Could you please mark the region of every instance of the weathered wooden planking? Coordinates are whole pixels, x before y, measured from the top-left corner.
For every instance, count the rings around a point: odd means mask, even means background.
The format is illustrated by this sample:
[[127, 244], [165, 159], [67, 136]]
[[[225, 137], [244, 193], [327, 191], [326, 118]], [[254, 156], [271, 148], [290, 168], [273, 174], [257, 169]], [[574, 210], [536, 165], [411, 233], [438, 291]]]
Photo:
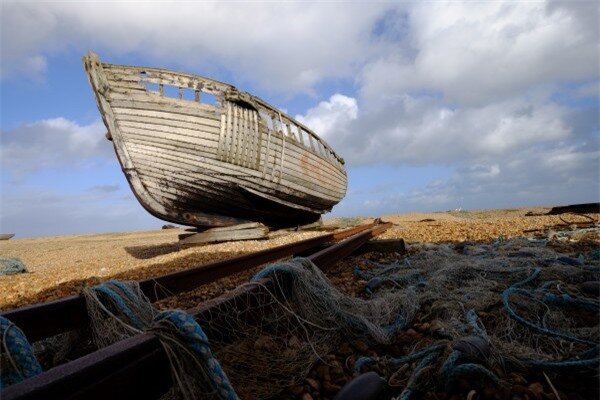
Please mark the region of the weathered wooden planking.
[[[202, 117], [207, 121], [217, 121], [220, 127], [221, 119], [221, 113], [218, 108], [211, 105], [204, 105], [191, 102], [188, 104], [181, 104], [179, 100], [160, 96], [155, 99], [150, 96], [138, 95], [116, 95], [110, 97], [123, 98], [126, 100], [111, 100], [111, 106], [119, 108], [124, 108], [132, 110], [166, 110], [170, 113], [184, 115], [192, 115]], [[282, 144], [285, 140], [285, 147], [298, 150], [304, 155], [310, 158], [314, 157], [318, 161], [320, 166], [324, 168], [330, 166], [334, 168], [338, 171], [343, 171], [343, 167], [334, 156], [329, 158], [330, 152], [318, 151], [314, 144], [311, 148], [305, 147], [302, 143], [276, 130], [271, 130], [271, 139], [275, 146], [283, 148]], [[268, 137], [267, 126], [261, 123], [261, 134]], [[321, 149], [326, 148], [320, 141]]]
[[[214, 182], [229, 183], [242, 183], [249, 187], [255, 187], [259, 190], [272, 190], [274, 194], [280, 193], [300, 197], [299, 194], [308, 195], [330, 201], [335, 202], [339, 201], [339, 193], [329, 191], [325, 193], [317, 187], [311, 189], [304, 186], [298, 185], [289, 181], [285, 181], [281, 184], [273, 183], [270, 185], [262, 179], [256, 178], [253, 180], [248, 177], [244, 180], [239, 177], [222, 174], [220, 178], [213, 179]], [[151, 154], [146, 156], [139, 152], [132, 150], [132, 158], [140, 169], [140, 173], [145, 174], [150, 169], [157, 169], [163, 172], [164, 177], [178, 180], [178, 174], [188, 173], [188, 181], [203, 180], [208, 181], [212, 177], [218, 176], [207, 173], [211, 171], [206, 168], [202, 169], [206, 172], [188, 170], [182, 169], [182, 164], [180, 160], [170, 162], [165, 159], [159, 160]], [[210, 168], [215, 171], [219, 168]], [[185, 181], [185, 178], [180, 179]], [[172, 182], [177, 184], [177, 181]]]
[[[103, 64], [110, 76], [110, 80], [118, 85], [130, 85], [124, 82], [134, 82], [133, 88], [139, 88], [135, 85], [142, 85], [142, 81], [161, 85], [174, 86], [181, 88], [192, 88], [198, 91], [205, 91], [219, 94], [224, 91], [236, 91], [235, 87], [203, 77], [188, 74], [178, 73], [154, 68], [134, 67], [122, 68], [118, 66], [107, 64]], [[294, 126], [296, 132], [301, 138], [303, 132], [308, 135], [308, 140], [313, 148], [317, 145], [321, 147], [333, 156], [335, 159], [343, 164], [343, 160], [339, 157], [327, 143], [316, 135], [306, 126], [283, 113], [264, 101], [253, 96], [245, 95], [241, 97], [246, 97], [256, 105], [262, 108], [262, 112], [273, 118], [274, 123], [277, 122], [277, 116], [281, 126], [287, 126], [289, 132], [290, 126]]]
[[[136, 138], [132, 135], [131, 147], [133, 151], [137, 151], [150, 157], [164, 158], [164, 162], [168, 165], [170, 160], [174, 162], [173, 166], [181, 165], [184, 169], [188, 166], [190, 171], [194, 171], [211, 170], [215, 172], [233, 176], [243, 180], [251, 180], [253, 178], [271, 186], [272, 183], [286, 185], [285, 180], [289, 181], [298, 185], [299, 190], [305, 189], [322, 191], [339, 198], [343, 197], [345, 189], [334, 182], [323, 179], [319, 179], [318, 175], [311, 175], [308, 171], [303, 175], [292, 169], [284, 169], [283, 181], [280, 183], [278, 177], [276, 182], [272, 179], [264, 179], [262, 172], [241, 167], [232, 168], [231, 164], [226, 164], [208, 156], [214, 155], [216, 151], [216, 147], [196, 147], [195, 150], [202, 149], [205, 153], [200, 154], [189, 149], [181, 149], [164, 140], [156, 139], [145, 141], [143, 137]], [[202, 164], [198, 163], [202, 160]]]
[[[333, 202], [337, 202], [340, 196], [339, 192], [328, 192], [324, 193], [318, 190], [312, 190], [303, 185], [302, 187], [283, 181], [287, 185], [274, 183], [270, 184], [259, 178], [235, 176], [231, 176], [225, 173], [213, 172], [218, 170], [205, 166], [201, 171], [190, 169], [184, 169], [180, 160], [174, 161], [170, 161], [164, 158], [159, 160], [152, 158], [152, 155], [144, 156], [143, 153], [132, 150], [132, 156], [139, 168], [139, 172], [143, 174], [150, 171], [154, 171], [160, 175], [162, 174], [165, 178], [175, 179], [174, 184], [185, 181], [190, 182], [213, 182], [219, 184], [229, 183], [249, 188], [255, 187], [259, 190], [266, 190], [271, 191], [275, 194], [280, 193], [301, 198], [311, 196], [317, 199], [329, 200]], [[178, 178], [178, 173], [183, 177], [180, 181]]]
[[[182, 152], [177, 155], [173, 153], [176, 149], [165, 148], [168, 144], [159, 146], [153, 143], [150, 147], [147, 143], [139, 142], [132, 142], [130, 151], [135, 163], [144, 164], [144, 161], [148, 161], [151, 167], [164, 166], [166, 170], [174, 172], [182, 171], [197, 174], [199, 178], [206, 174], [213, 175], [222, 174], [222, 181], [237, 182], [245, 182], [252, 185], [260, 185], [279, 190], [285, 187], [301, 191], [307, 194], [321, 195], [329, 197], [333, 200], [339, 200], [345, 193], [344, 189], [337, 187], [334, 183], [321, 182], [315, 179], [310, 181], [308, 176], [301, 178], [294, 174], [290, 174], [290, 170], [285, 171], [282, 180], [275, 183], [267, 182], [259, 175], [244, 171], [232, 171], [213, 160], [205, 160], [201, 169], [192, 157], [182, 156]], [[208, 153], [214, 154], [214, 149], [203, 149]]]
[[[84, 62], [119, 159], [137, 197], [152, 214], [169, 221], [187, 224], [191, 221], [203, 221], [191, 225], [201, 226], [211, 219], [201, 211], [222, 210], [222, 215], [227, 215], [226, 207], [248, 209], [249, 214], [259, 218], [277, 214], [288, 207], [290, 220], [295, 224], [314, 220], [310, 213], [318, 214], [328, 210], [345, 195], [347, 179], [342, 160], [328, 145], [305, 126], [254, 96], [238, 91], [233, 86], [201, 77], [158, 69], [101, 64], [95, 54], [88, 54]], [[217, 101], [209, 104], [202, 101], [202, 93], [213, 94]], [[183, 95], [188, 88], [193, 90], [192, 98]], [[177, 87], [174, 97], [165, 94], [173, 92], [169, 87]], [[240, 204], [232, 204], [232, 199], [238, 200]], [[262, 196], [265, 200], [255, 201]]]
[[[270, 141], [273, 148], [284, 148], [293, 153], [298, 158], [302, 157], [303, 162], [307, 162], [318, 168], [329, 170], [334, 176], [341, 173], [345, 178], [345, 173], [338, 163], [336, 163], [322, 154], [317, 154], [310, 151], [299, 142], [278, 132], [272, 131]], [[195, 121], [198, 123], [204, 123], [209, 124], [209, 120], [217, 124], [217, 120], [206, 117]], [[149, 112], [141, 109], [147, 105], [137, 104], [138, 109], [142, 112]], [[126, 111], [134, 116], [136, 108], [131, 108]], [[267, 133], [263, 132], [261, 127], [260, 135], [264, 137], [268, 137]], [[220, 128], [221, 121], [218, 126], [215, 126], [215, 135]], [[140, 123], [148, 123], [144, 120], [140, 114]], [[177, 112], [184, 112], [186, 111], [178, 108]], [[117, 109], [117, 115], [121, 115], [121, 111]], [[190, 110], [191, 115], [198, 110]], [[261, 145], [265, 146], [265, 141], [263, 138]], [[275, 157], [280, 158], [279, 152], [277, 152]], [[183, 116], [185, 114], [174, 114]], [[282, 145], [285, 140], [285, 146]]]
[[[289, 138], [285, 138], [286, 148], [288, 152], [283, 164], [284, 170], [292, 169], [304, 175], [309, 172], [333, 182], [327, 182], [328, 185], [335, 184], [346, 187], [346, 176], [344, 172], [337, 169], [327, 162], [324, 163], [322, 158], [317, 158], [317, 156], [306, 152], [299, 143], [292, 142]], [[272, 135], [268, 163], [277, 170], [280, 166], [278, 164], [281, 158], [280, 154], [277, 149], [282, 147], [282, 140], [279, 134]], [[145, 121], [140, 116], [140, 122], [132, 124], [128, 117], [124, 123], [118, 117], [119, 125], [126, 129], [132, 127], [132, 131], [142, 135], [141, 128]], [[219, 140], [217, 130], [213, 131], [215, 135], [210, 135], [201, 130], [193, 131], [182, 129], [178, 131], [187, 136], [193, 135], [195, 133], [199, 136], [203, 136], [207, 139], [212, 140]], [[263, 143], [260, 148], [259, 169], [264, 167], [267, 147], [262, 139]], [[148, 129], [156, 131], [167, 132], [169, 126], [158, 127], [148, 123]]]

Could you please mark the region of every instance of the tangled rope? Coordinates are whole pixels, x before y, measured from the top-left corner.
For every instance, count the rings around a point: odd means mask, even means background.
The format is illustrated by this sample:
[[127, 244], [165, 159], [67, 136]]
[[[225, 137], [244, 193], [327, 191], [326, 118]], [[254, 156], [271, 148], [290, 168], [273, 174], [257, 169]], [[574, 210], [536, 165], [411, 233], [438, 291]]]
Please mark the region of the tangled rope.
[[289, 288], [287, 300], [293, 303], [290, 309], [315, 325], [339, 332], [351, 337], [367, 337], [378, 343], [390, 343], [397, 332], [405, 328], [414, 315], [416, 307], [410, 299], [410, 292], [402, 293], [388, 293], [384, 296], [367, 300], [347, 296], [334, 287], [321, 270], [309, 260], [305, 258], [298, 258], [288, 261], [268, 266], [253, 277], [254, 282], [269, 277], [275, 280], [280, 287]]
[[[390, 375], [390, 385], [397, 379], [396, 374], [406, 370], [406, 365], [419, 361], [411, 372], [398, 399], [407, 400], [420, 390], [425, 389], [423, 375], [428, 374], [446, 391], [454, 391], [459, 378], [467, 378], [471, 385], [475, 382], [486, 382], [505, 387], [507, 382], [491, 371], [502, 371], [509, 365], [528, 370], [544, 370], [568, 373], [598, 368], [600, 364], [600, 347], [597, 343], [598, 331], [586, 325], [600, 309], [598, 300], [571, 294], [595, 290], [591, 284], [599, 280], [599, 272], [597, 250], [575, 258], [558, 255], [549, 247], [547, 241], [518, 238], [500, 241], [490, 245], [469, 244], [456, 250], [446, 245], [422, 245], [420, 251], [409, 258], [386, 265], [366, 261], [367, 269], [356, 267], [353, 274], [364, 282], [364, 291], [371, 296], [386, 287], [391, 291], [414, 290], [422, 313], [435, 319], [438, 327], [432, 334], [448, 340], [443, 344], [428, 343], [403, 357], [360, 357], [354, 363], [354, 373], [360, 373], [364, 369], [378, 370]], [[563, 359], [543, 359], [550, 356], [545, 349], [550, 349], [556, 354], [570, 354]], [[493, 325], [490, 333], [478, 315], [480, 310]], [[580, 313], [589, 313], [581, 322], [577, 319]], [[490, 314], [499, 307], [506, 312]], [[509, 282], [513, 276], [517, 276], [517, 282]], [[561, 341], [567, 341], [571, 344], [565, 347]], [[457, 315], [458, 310], [463, 310], [463, 316]], [[533, 285], [540, 278], [539, 286]]]
[[238, 397], [221, 366], [212, 353], [207, 336], [193, 317], [181, 310], [169, 310], [158, 312], [143, 294], [137, 283], [111, 280], [84, 291], [96, 341], [100, 347], [108, 343], [120, 340], [127, 336], [144, 332], [148, 332], [157, 335], [170, 361], [173, 379], [185, 399], [201, 398], [208, 393], [202, 393], [203, 388], [210, 387], [210, 394], [222, 400], [237, 400]]
[[10, 321], [0, 315], [0, 336], [2, 339], [2, 344], [0, 354], [2, 361], [0, 369], [0, 390], [10, 385], [20, 382], [25, 379], [35, 376], [41, 373], [42, 369], [35, 355], [32, 347], [22, 331]]

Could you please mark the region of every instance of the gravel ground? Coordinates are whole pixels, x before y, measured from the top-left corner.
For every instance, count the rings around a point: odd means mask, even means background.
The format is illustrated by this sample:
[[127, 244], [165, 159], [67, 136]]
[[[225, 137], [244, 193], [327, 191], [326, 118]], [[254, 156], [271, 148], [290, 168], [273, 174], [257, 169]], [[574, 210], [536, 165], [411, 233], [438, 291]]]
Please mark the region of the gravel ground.
[[10, 257], [18, 257], [24, 262], [29, 272], [16, 275], [0, 276], [0, 311], [28, 304], [51, 300], [78, 293], [83, 286], [98, 283], [112, 278], [135, 280], [161, 275], [189, 268], [208, 262], [227, 258], [321, 235], [323, 232], [271, 232], [269, 240], [257, 240], [214, 244], [180, 250], [178, 246], [178, 234], [183, 232], [177, 228], [167, 230], [89, 235], [35, 238], [31, 239], [13, 239], [0, 243], [0, 255]]
[[[320, 235], [322, 232], [272, 232], [268, 240], [221, 243], [180, 250], [177, 244], [178, 236], [182, 231], [178, 229], [167, 230], [21, 239], [0, 242], [0, 256], [19, 257], [25, 264], [29, 273], [0, 277], [0, 311], [38, 302], [51, 300], [77, 293], [83, 286], [97, 283], [112, 278], [137, 280], [188, 268], [207, 262], [226, 258]], [[458, 242], [468, 240], [485, 241], [494, 240], [500, 236], [509, 237], [535, 234], [523, 232], [532, 229], [540, 229], [562, 223], [560, 216], [525, 216], [529, 211], [538, 214], [547, 212], [550, 208], [528, 208], [513, 210], [493, 210], [398, 214], [383, 216], [383, 220], [396, 224], [381, 236], [382, 239], [402, 238], [409, 242]], [[226, 278], [175, 298], [166, 300], [161, 305], [183, 307], [218, 295], [242, 282], [252, 275], [253, 271]], [[372, 222], [372, 218], [330, 219], [325, 224], [351, 224]], [[566, 213], [562, 218], [570, 222], [587, 222], [587, 218]], [[600, 214], [590, 214], [598, 221]]]
[[[189, 268], [209, 261], [218, 260], [324, 234], [320, 232], [273, 232], [268, 240], [224, 243], [180, 250], [177, 244], [177, 237], [182, 231], [178, 229], [167, 230], [26, 239], [14, 239], [0, 243], [0, 256], [20, 257], [28, 268], [29, 273], [0, 277], [0, 311], [41, 301], [46, 301], [77, 293], [82, 287], [112, 278], [137, 280]], [[462, 211], [438, 213], [417, 213], [383, 216], [382, 220], [391, 222], [395, 225], [382, 235], [381, 239], [404, 238], [408, 243], [433, 242], [491, 241], [501, 237], [547, 235], [555, 225], [570, 222], [587, 222], [590, 218], [569, 214], [558, 216], [525, 216], [529, 211], [538, 214], [547, 212], [548, 208], [513, 210]], [[304, 384], [291, 388], [286, 397], [306, 400], [331, 397], [353, 376], [349, 368], [359, 354], [374, 355], [382, 354], [401, 355], [428, 332], [428, 322], [417, 319], [414, 324], [402, 334], [403, 343], [392, 348], [371, 348], [361, 341], [345, 343], [315, 366]], [[208, 299], [216, 297], [246, 281], [262, 267], [224, 278], [195, 290], [164, 300], [157, 304], [159, 308], [191, 308]], [[362, 296], [365, 282], [355, 279], [351, 268], [371, 258], [383, 263], [399, 258], [400, 254], [381, 254], [371, 253], [338, 262], [327, 274], [335, 285], [350, 296]], [[512, 398], [556, 399], [544, 377], [516, 375], [510, 378], [528, 395], [516, 396], [512, 393]], [[600, 241], [597, 233], [586, 236], [585, 241], [563, 242], [557, 244], [560, 252], [573, 253], [598, 245]], [[371, 222], [373, 218], [355, 218], [351, 220], [337, 219], [328, 220], [326, 224], [350, 224]], [[437, 392], [433, 398], [446, 399], [460, 398]], [[600, 214], [589, 214], [597, 222], [600, 218]]]

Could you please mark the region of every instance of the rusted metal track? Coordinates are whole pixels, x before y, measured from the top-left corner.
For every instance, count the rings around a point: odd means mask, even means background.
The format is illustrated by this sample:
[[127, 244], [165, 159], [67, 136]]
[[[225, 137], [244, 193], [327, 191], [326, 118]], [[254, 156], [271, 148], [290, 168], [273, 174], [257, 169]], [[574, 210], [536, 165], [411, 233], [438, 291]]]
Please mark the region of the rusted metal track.
[[[166, 297], [194, 289], [200, 286], [263, 264], [293, 255], [303, 253], [346, 238], [358, 233], [372, 228], [375, 224], [369, 224], [329, 234], [223, 260], [208, 263], [189, 269], [161, 276], [140, 281], [140, 285], [145, 295], [149, 297], [151, 301], [156, 301]], [[31, 342], [35, 341], [84, 326], [89, 322], [84, 299], [80, 294], [53, 301], [35, 304], [4, 312], [0, 314], [21, 328]]]
[[[171, 378], [168, 361], [157, 338], [150, 334], [141, 334], [104, 348], [73, 361], [53, 368], [39, 375], [6, 388], [2, 393], [2, 400], [63, 399], [102, 399], [159, 398], [171, 385]], [[210, 332], [208, 322], [228, 311], [242, 311], [262, 296], [266, 296], [277, 291], [273, 280], [263, 278], [260, 285], [245, 285], [215, 299], [205, 302], [196, 309], [188, 310], [206, 330], [210, 338], [214, 332]], [[322, 269], [326, 269], [337, 261], [349, 255], [369, 240], [389, 228], [392, 224], [381, 224], [354, 235], [345, 240], [307, 257]]]

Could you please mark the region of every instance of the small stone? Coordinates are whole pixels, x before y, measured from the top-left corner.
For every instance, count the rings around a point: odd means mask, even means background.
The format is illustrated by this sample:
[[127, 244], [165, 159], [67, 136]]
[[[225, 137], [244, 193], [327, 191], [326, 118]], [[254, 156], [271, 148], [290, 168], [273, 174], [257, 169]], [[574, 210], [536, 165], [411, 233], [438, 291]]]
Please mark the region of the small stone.
[[305, 393], [303, 394], [301, 399], [304, 400], [312, 400], [314, 399], [313, 396], [312, 397], [310, 393]]
[[565, 256], [562, 256], [557, 258], [557, 261], [561, 262], [561, 263], [573, 266], [581, 266], [582, 264], [581, 260], [577, 259], [578, 258], [573, 258]]
[[320, 385], [318, 381], [314, 379], [310, 378], [306, 378], [306, 381], [311, 388], [316, 391], [320, 391]]
[[345, 375], [344, 372], [343, 367], [342, 369], [341, 365], [336, 365], [330, 369], [330, 375], [333, 380], [339, 379]]
[[359, 340], [353, 342], [353, 344], [356, 350], [362, 353], [366, 352], [369, 348], [367, 344], [363, 341]]
[[536, 400], [541, 400], [543, 395], [544, 391], [543, 385], [539, 382], [534, 382], [528, 386], [528, 388], [535, 396]]
[[347, 342], [343, 342], [339, 347], [337, 351], [338, 354], [345, 356], [347, 356], [353, 353], [353, 351], [349, 344]]
[[406, 331], [406, 335], [409, 340], [409, 342], [413, 342], [419, 340], [422, 336], [422, 335], [414, 330], [414, 329], [411, 328]]
[[331, 379], [329, 366], [325, 365], [320, 366], [316, 368], [316, 373], [318, 377], [322, 380], [330, 381]]
[[376, 291], [379, 288], [385, 283], [385, 280], [380, 277], [374, 277], [368, 281], [365, 289], [367, 289], [372, 292]]
[[254, 345], [255, 349], [267, 352], [271, 352], [273, 351], [275, 347], [275, 343], [273, 339], [271, 337], [267, 336], [261, 336], [255, 341]]
[[387, 382], [374, 372], [370, 372], [360, 375], [349, 382], [340, 390], [334, 398], [334, 400], [342, 400], [377, 399], [382, 398], [387, 388]]
[[326, 393], [330, 394], [334, 394], [338, 392], [341, 388], [341, 386], [334, 384], [331, 383], [327, 381], [323, 382], [323, 388]]
[[512, 372], [508, 374], [514, 384], [526, 385], [527, 383], [527, 381], [520, 375], [516, 373]]
[[304, 391], [304, 386], [302, 385], [296, 385], [291, 387], [290, 386], [289, 391], [290, 393], [296, 396], [300, 396]]

